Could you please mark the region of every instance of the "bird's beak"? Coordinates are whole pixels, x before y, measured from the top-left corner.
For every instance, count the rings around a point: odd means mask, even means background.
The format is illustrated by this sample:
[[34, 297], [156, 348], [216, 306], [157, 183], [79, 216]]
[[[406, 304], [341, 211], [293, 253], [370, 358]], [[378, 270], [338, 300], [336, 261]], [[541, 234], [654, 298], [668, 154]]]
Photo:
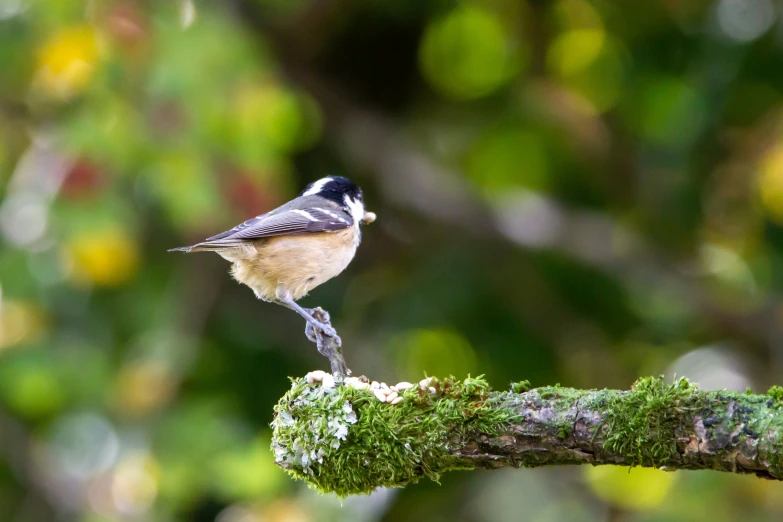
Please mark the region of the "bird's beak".
[[375, 221], [377, 217], [375, 213], [373, 212], [366, 212], [365, 211], [363, 219], [362, 217], [362, 223], [367, 224], [371, 223]]

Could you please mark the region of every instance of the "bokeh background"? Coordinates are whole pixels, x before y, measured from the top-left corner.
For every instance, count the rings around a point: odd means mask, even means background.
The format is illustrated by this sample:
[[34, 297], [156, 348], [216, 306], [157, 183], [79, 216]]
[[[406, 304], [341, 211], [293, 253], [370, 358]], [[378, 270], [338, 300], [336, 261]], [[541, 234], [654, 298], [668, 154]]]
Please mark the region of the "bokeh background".
[[388, 521], [771, 521], [783, 518], [783, 485], [711, 472], [668, 472], [603, 467], [453, 473], [441, 480], [343, 501], [314, 494], [273, 466], [269, 443], [272, 406], [290, 385], [286, 377], [329, 366], [303, 335], [304, 322], [289, 310], [261, 303], [227, 276], [228, 265], [217, 256], [167, 253], [288, 201], [307, 183], [330, 173], [350, 176], [364, 188], [368, 207], [378, 214], [349, 270], [302, 301], [330, 310], [354, 372], [391, 383], [431, 375], [485, 375], [497, 389], [517, 380], [577, 387], [628, 387], [639, 375], [685, 375], [707, 388], [763, 391], [783, 378], [783, 11], [774, 0], [556, 0], [358, 0], [90, 1], [0, 0], [0, 521], [206, 521], [229, 522]]

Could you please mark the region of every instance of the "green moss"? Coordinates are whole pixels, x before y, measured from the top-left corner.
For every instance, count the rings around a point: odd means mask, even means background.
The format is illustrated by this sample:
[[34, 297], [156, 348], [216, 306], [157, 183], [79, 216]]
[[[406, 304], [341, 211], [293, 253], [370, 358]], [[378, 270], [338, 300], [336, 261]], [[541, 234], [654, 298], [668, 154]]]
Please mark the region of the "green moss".
[[302, 379], [294, 380], [291, 389], [276, 406], [272, 447], [275, 454], [275, 461], [292, 476], [323, 492], [334, 492], [339, 496], [368, 493], [381, 486], [402, 486], [426, 476], [437, 481], [441, 472], [459, 469], [472, 469], [472, 464], [449, 454], [449, 442], [468, 429], [487, 433], [497, 433], [509, 423], [508, 413], [500, 409], [488, 407], [489, 387], [485, 379], [469, 377], [461, 382], [452, 378], [432, 382], [438, 393], [433, 395], [416, 387], [403, 392], [404, 401], [396, 405], [380, 403], [370, 391], [358, 390], [338, 384], [335, 388], [325, 389], [317, 385], [309, 385]]
[[783, 386], [774, 385], [768, 390], [767, 395], [771, 397], [775, 401], [779, 403], [783, 403]]
[[513, 382], [511, 384], [511, 391], [514, 393], [525, 393], [531, 389], [531, 385], [528, 379], [523, 381]]
[[573, 433], [573, 426], [566, 423], [565, 424], [561, 424], [558, 430], [558, 436], [562, 439], [566, 439], [572, 435]]
[[686, 379], [681, 378], [672, 384], [666, 384], [662, 377], [646, 377], [638, 380], [629, 392], [616, 396], [606, 405], [607, 417], [607, 430], [604, 435], [605, 441], [604, 445], [608, 450], [629, 455], [630, 465], [658, 466], [663, 464], [677, 452], [676, 441], [682, 410], [694, 408], [690, 400], [697, 388]]
[[547, 386], [539, 388], [539, 393], [543, 399], [557, 399], [561, 397], [561, 392], [564, 390], [571, 390], [569, 389], [563, 389], [560, 384], [561, 383], [557, 383], [552, 386]]

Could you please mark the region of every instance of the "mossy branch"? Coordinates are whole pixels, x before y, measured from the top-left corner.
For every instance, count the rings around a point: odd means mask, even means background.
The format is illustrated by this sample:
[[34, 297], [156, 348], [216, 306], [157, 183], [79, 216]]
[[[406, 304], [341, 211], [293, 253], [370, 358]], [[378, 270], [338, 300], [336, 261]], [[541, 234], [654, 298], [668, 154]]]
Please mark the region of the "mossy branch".
[[400, 487], [426, 476], [436, 481], [442, 472], [477, 468], [522, 467], [573, 464], [607, 464], [695, 470], [703, 469], [750, 474], [783, 481], [783, 389], [774, 386], [767, 395], [718, 391], [701, 391], [683, 378], [669, 385], [660, 378], [640, 378], [629, 391], [609, 390], [580, 390], [555, 386], [528, 390], [526, 383], [516, 383], [510, 391], [493, 392], [482, 378], [450, 379], [436, 383], [436, 393], [414, 387], [401, 394], [405, 401], [396, 405], [379, 402], [371, 392], [339, 384], [331, 389], [297, 379], [275, 409], [273, 448], [277, 465], [321, 491], [344, 495], [368, 493], [381, 486]]

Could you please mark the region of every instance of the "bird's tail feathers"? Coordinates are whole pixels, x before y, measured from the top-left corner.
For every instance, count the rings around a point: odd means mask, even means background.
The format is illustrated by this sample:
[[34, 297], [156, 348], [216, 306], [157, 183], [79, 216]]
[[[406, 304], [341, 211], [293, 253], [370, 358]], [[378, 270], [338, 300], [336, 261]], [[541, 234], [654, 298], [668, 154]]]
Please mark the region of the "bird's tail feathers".
[[193, 251], [197, 246], [198, 245], [191, 245], [193, 246], [178, 247], [170, 249], [168, 249], [168, 252], [172, 252], [179, 251], [189, 253]]
[[185, 247], [170, 248], [168, 252], [184, 252], [189, 254], [192, 252], [216, 252], [219, 250], [224, 250], [233, 246], [225, 243], [209, 243], [205, 242], [203, 243], [199, 243]]
[[188, 253], [206, 251], [214, 252], [228, 249], [234, 247], [241, 246], [241, 242], [231, 241], [218, 241], [210, 242], [208, 241], [189, 246], [173, 248], [168, 250], [169, 252], [178, 251]]

